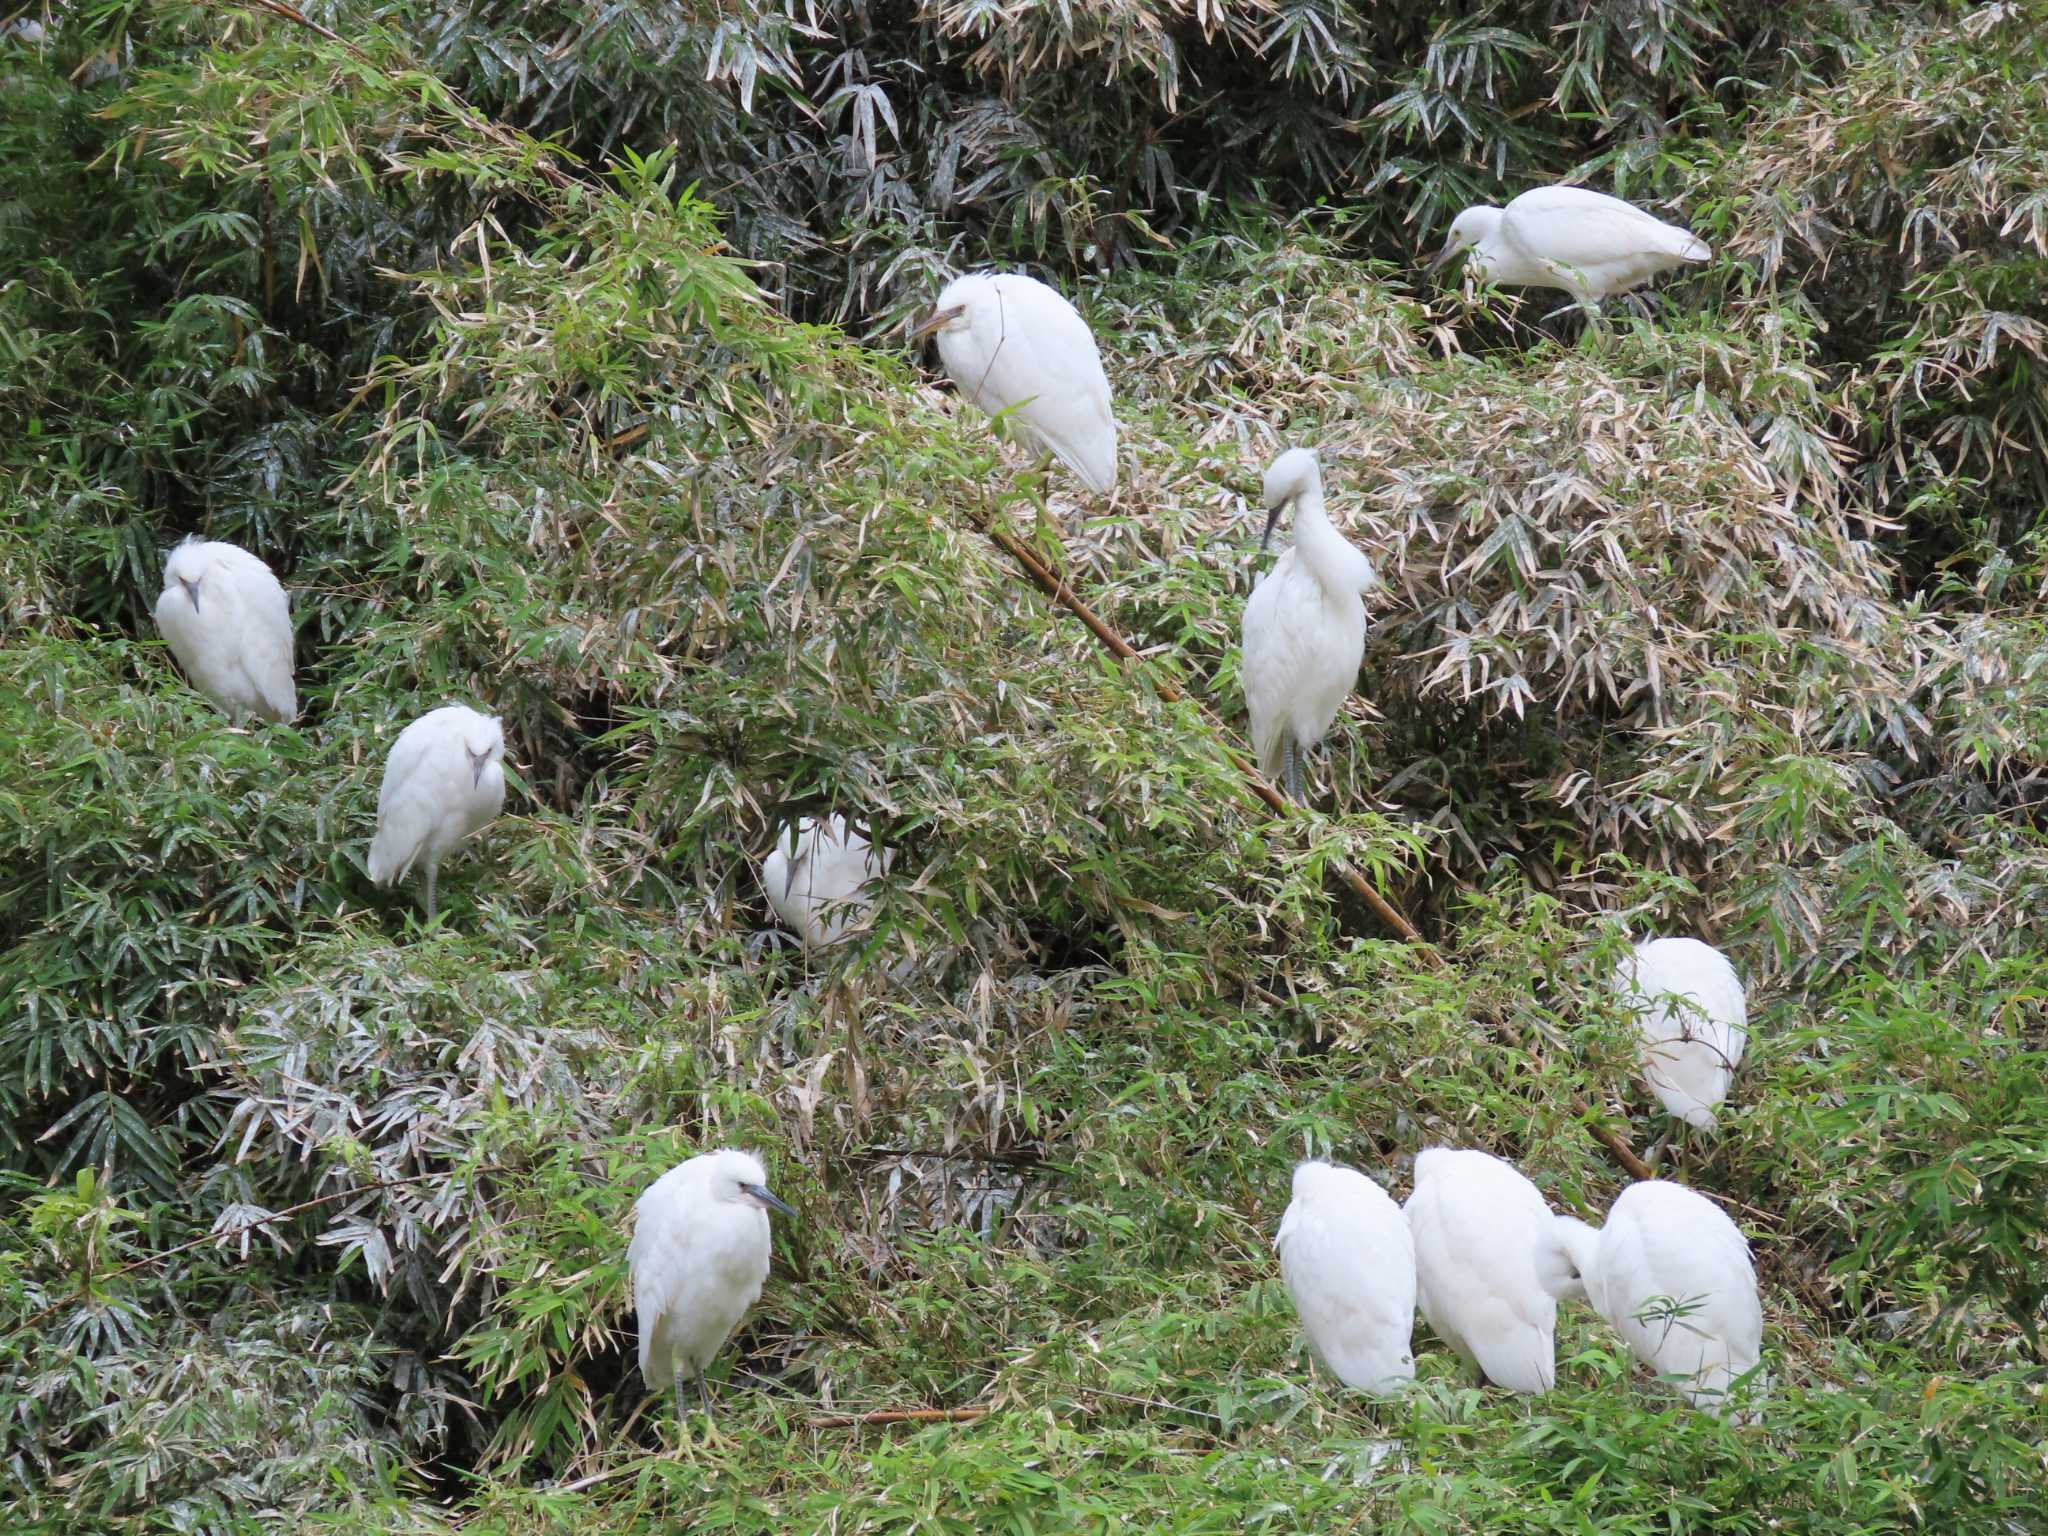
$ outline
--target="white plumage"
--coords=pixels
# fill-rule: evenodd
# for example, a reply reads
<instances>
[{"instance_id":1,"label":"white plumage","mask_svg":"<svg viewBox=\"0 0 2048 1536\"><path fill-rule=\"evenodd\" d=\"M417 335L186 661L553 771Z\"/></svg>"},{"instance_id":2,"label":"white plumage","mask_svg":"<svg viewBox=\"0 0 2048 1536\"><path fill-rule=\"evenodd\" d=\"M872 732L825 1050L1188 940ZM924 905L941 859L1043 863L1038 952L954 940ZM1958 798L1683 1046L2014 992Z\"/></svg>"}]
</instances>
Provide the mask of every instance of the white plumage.
<instances>
[{"instance_id":1,"label":"white plumage","mask_svg":"<svg viewBox=\"0 0 2048 1536\"><path fill-rule=\"evenodd\" d=\"M706 1369L760 1293L770 1266L769 1207L795 1214L767 1190L765 1169L753 1154L722 1148L684 1161L658 1178L635 1203L635 1229L627 1252L639 1329L639 1366L651 1390L673 1384L680 1418L686 1378L695 1380L702 1409L708 1418L712 1409L705 1381Z\"/></svg>"},{"instance_id":2,"label":"white plumage","mask_svg":"<svg viewBox=\"0 0 2048 1536\"><path fill-rule=\"evenodd\" d=\"M163 589L153 612L157 626L195 688L213 700L236 721L254 714L276 721L290 721L298 712L293 673L293 635L285 592L268 566L260 558L230 543L202 541L193 536L177 546L166 563Z\"/></svg>"},{"instance_id":3,"label":"white plumage","mask_svg":"<svg viewBox=\"0 0 2048 1536\"><path fill-rule=\"evenodd\" d=\"M1005 421L1020 439L1055 456L1099 495L1113 491L1117 478L1117 434L1108 383L1094 337L1076 309L1053 288L1020 273L975 273L956 278L941 292L932 313L914 335L935 334L941 362L959 390L990 417L1009 411Z\"/></svg>"},{"instance_id":4,"label":"white plumage","mask_svg":"<svg viewBox=\"0 0 2048 1536\"><path fill-rule=\"evenodd\" d=\"M1415 1377L1411 1338L1417 1286L1414 1247L1406 1217L1375 1181L1355 1170L1318 1161L1299 1164L1293 1174L1292 1197L1275 1238L1283 1275L1315 1358L1348 1386L1375 1394L1395 1391Z\"/></svg>"},{"instance_id":5,"label":"white plumage","mask_svg":"<svg viewBox=\"0 0 2048 1536\"><path fill-rule=\"evenodd\" d=\"M822 819L803 817L786 831L762 864L761 880L771 906L783 923L815 948L834 944L868 912L867 886L888 870L893 854L876 850L837 813Z\"/></svg>"},{"instance_id":6,"label":"white plumage","mask_svg":"<svg viewBox=\"0 0 2048 1536\"><path fill-rule=\"evenodd\" d=\"M1254 750L1261 772L1272 781L1283 777L1295 801L1304 802L1302 754L1321 741L1356 681L1363 654L1366 617L1362 594L1379 582L1371 560L1334 527L1326 513L1318 458L1312 450L1296 448L1279 454L1265 473L1263 497L1267 518L1262 548L1285 508L1294 507L1294 543L1256 583L1244 609L1242 677Z\"/></svg>"},{"instance_id":7,"label":"white plumage","mask_svg":"<svg viewBox=\"0 0 2048 1536\"><path fill-rule=\"evenodd\" d=\"M1581 187L1557 186L1532 189L1511 200L1504 209L1481 205L1460 212L1433 266L1440 266L1467 250L1469 270L1497 284L1555 288L1586 304L1629 290L1674 267L1711 260L1711 247L1687 231L1616 198Z\"/></svg>"},{"instance_id":8,"label":"white plumage","mask_svg":"<svg viewBox=\"0 0 2048 1536\"><path fill-rule=\"evenodd\" d=\"M1624 1005L1635 1013L1643 1080L1669 1112L1697 1129L1710 1129L1746 1047L1746 1006L1742 985L1725 954L1693 938L1661 938L1639 943L1618 969L1615 983Z\"/></svg>"},{"instance_id":9,"label":"white plumage","mask_svg":"<svg viewBox=\"0 0 2048 1536\"><path fill-rule=\"evenodd\" d=\"M1591 1306L1620 1334L1637 1358L1661 1376L1672 1378L1693 1404L1715 1410L1725 1406L1731 1383L1753 1369L1760 1359L1762 1316L1751 1252L1739 1230L1713 1202L1678 1184L1655 1180L1634 1183L1615 1201L1604 1227L1596 1230L1570 1217L1557 1218Z\"/></svg>"},{"instance_id":10,"label":"white plumage","mask_svg":"<svg viewBox=\"0 0 2048 1536\"><path fill-rule=\"evenodd\" d=\"M1417 1158L1414 1190L1404 1208L1413 1235L1420 1309L1433 1330L1460 1355L1478 1365L1488 1382L1523 1393L1547 1392L1555 1383L1555 1317L1558 1297L1575 1294L1576 1284L1559 1225L1537 1188L1510 1164L1480 1151L1430 1148Z\"/></svg>"},{"instance_id":11,"label":"white plumage","mask_svg":"<svg viewBox=\"0 0 2048 1536\"><path fill-rule=\"evenodd\" d=\"M388 885L416 867L423 872L429 919L437 913L436 884L438 865L451 849L497 816L504 799L503 734L499 721L465 706L451 705L432 710L402 730L388 754L379 796L377 829L369 853L369 872L375 884Z\"/></svg>"}]
</instances>

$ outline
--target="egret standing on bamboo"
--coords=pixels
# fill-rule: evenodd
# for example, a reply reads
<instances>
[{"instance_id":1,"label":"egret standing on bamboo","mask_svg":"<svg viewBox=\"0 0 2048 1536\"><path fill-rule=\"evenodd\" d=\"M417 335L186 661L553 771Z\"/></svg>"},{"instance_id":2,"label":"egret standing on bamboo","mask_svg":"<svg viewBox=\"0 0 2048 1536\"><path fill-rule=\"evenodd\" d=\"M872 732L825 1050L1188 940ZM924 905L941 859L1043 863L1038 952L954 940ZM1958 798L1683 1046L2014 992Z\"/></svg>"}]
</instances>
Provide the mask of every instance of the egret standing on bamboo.
<instances>
[{"instance_id":1,"label":"egret standing on bamboo","mask_svg":"<svg viewBox=\"0 0 2048 1536\"><path fill-rule=\"evenodd\" d=\"M763 1164L750 1153L722 1148L690 1159L665 1172L638 1199L628 1257L638 1321L640 1370L652 1391L673 1384L679 1424L682 1419L686 1377L694 1379L702 1412L709 1422L713 1407L704 1373L749 1307L758 1299L770 1265L770 1207L792 1217L795 1211L768 1191Z\"/></svg>"},{"instance_id":2,"label":"egret standing on bamboo","mask_svg":"<svg viewBox=\"0 0 2048 1536\"><path fill-rule=\"evenodd\" d=\"M462 705L450 705L431 711L404 728L388 754L379 796L377 830L369 853L369 874L377 885L388 885L416 867L423 871L428 920L437 914L436 884L438 864L452 848L496 817L504 801L503 734L499 721Z\"/></svg>"},{"instance_id":3,"label":"egret standing on bamboo","mask_svg":"<svg viewBox=\"0 0 2048 1536\"><path fill-rule=\"evenodd\" d=\"M997 417L1023 442L1059 459L1095 493L1110 494L1117 482L1117 434L1109 387L1095 339L1081 316L1063 296L1039 281L1019 273L973 273L955 279L942 291L932 312L913 332L913 339L935 336L941 361L958 389L988 416Z\"/></svg>"},{"instance_id":4,"label":"egret standing on bamboo","mask_svg":"<svg viewBox=\"0 0 2048 1536\"><path fill-rule=\"evenodd\" d=\"M1539 1190L1513 1166L1484 1152L1438 1147L1425 1150L1417 1158L1414 1189L1404 1208L1414 1238L1420 1310L1432 1329L1462 1357L1478 1365L1487 1382L1532 1395L1550 1390L1555 1382L1555 1318L1558 1298L1579 1293L1562 1231Z\"/></svg>"},{"instance_id":5,"label":"egret standing on bamboo","mask_svg":"<svg viewBox=\"0 0 2048 1536\"><path fill-rule=\"evenodd\" d=\"M1256 583L1244 611L1242 676L1253 746L1261 773L1276 782L1284 775L1287 793L1305 805L1302 755L1322 739L1356 682L1363 653L1366 617L1362 594L1379 583L1371 560L1336 529L1326 513L1318 459L1313 450L1297 448L1279 454L1265 474L1263 496L1267 517L1260 548L1264 550L1283 511L1294 508L1294 543Z\"/></svg>"},{"instance_id":6,"label":"egret standing on bamboo","mask_svg":"<svg viewBox=\"0 0 2048 1536\"><path fill-rule=\"evenodd\" d=\"M265 561L233 544L202 541L195 536L178 545L166 563L163 589L154 611L155 623L195 688L221 706L236 723L253 714L284 723L295 717L297 704L293 673L293 636L285 592Z\"/></svg>"},{"instance_id":7,"label":"egret standing on bamboo","mask_svg":"<svg viewBox=\"0 0 2048 1536\"><path fill-rule=\"evenodd\" d=\"M1354 1169L1311 1160L1294 1169L1291 1200L1275 1238L1283 1275L1314 1357L1347 1386L1377 1395L1396 1391L1415 1377L1411 1338L1417 1286L1414 1246L1404 1213L1375 1181Z\"/></svg>"},{"instance_id":8,"label":"egret standing on bamboo","mask_svg":"<svg viewBox=\"0 0 2048 1536\"><path fill-rule=\"evenodd\" d=\"M1649 940L1637 945L1617 970L1616 989L1635 1016L1643 1080L1670 1113L1696 1129L1711 1130L1746 1046L1746 1005L1742 985L1726 955L1697 939L1680 937Z\"/></svg>"},{"instance_id":9,"label":"egret standing on bamboo","mask_svg":"<svg viewBox=\"0 0 2048 1536\"><path fill-rule=\"evenodd\" d=\"M1605 1226L1597 1230L1571 1217L1557 1218L1589 1303L1623 1338L1637 1358L1662 1377L1672 1378L1693 1405L1718 1411L1726 1407L1731 1384L1755 1368L1760 1358L1762 1315L1750 1247L1734 1224L1712 1201L1680 1185L1652 1179L1633 1184L1613 1203Z\"/></svg>"},{"instance_id":10,"label":"egret standing on bamboo","mask_svg":"<svg viewBox=\"0 0 2048 1536\"><path fill-rule=\"evenodd\" d=\"M888 851L877 851L837 813L821 819L804 817L788 828L761 866L761 881L771 906L781 920L811 948L835 945L849 928L865 918L868 907L867 886L887 871L893 855Z\"/></svg>"},{"instance_id":11,"label":"egret standing on bamboo","mask_svg":"<svg viewBox=\"0 0 2048 1536\"><path fill-rule=\"evenodd\" d=\"M1704 241L1624 201L1583 187L1551 186L1523 192L1502 208L1483 205L1465 208L1454 221L1445 244L1431 265L1432 271L1468 251L1467 270L1500 285L1562 289L1580 303L1594 305L1682 264L1707 262L1713 253Z\"/></svg>"}]
</instances>

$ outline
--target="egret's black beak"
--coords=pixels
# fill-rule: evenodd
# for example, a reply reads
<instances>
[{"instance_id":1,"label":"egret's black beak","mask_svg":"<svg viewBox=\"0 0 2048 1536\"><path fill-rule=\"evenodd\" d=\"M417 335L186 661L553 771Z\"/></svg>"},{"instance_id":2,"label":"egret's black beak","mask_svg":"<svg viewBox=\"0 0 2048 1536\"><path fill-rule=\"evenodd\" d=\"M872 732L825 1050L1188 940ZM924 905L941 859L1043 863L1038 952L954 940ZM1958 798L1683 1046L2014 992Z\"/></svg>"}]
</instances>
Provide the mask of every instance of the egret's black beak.
<instances>
[{"instance_id":1,"label":"egret's black beak","mask_svg":"<svg viewBox=\"0 0 2048 1536\"><path fill-rule=\"evenodd\" d=\"M1263 554L1269 545L1271 536L1282 513L1288 504L1287 499L1276 503L1269 509L1260 544L1260 550Z\"/></svg>"},{"instance_id":2,"label":"egret's black beak","mask_svg":"<svg viewBox=\"0 0 2048 1536\"><path fill-rule=\"evenodd\" d=\"M199 611L200 607L200 583L195 581L181 578L179 583L186 589L196 615Z\"/></svg>"},{"instance_id":3,"label":"egret's black beak","mask_svg":"<svg viewBox=\"0 0 2048 1536\"><path fill-rule=\"evenodd\" d=\"M1454 236L1447 239L1444 245L1429 264L1426 270L1434 272L1442 268L1454 258L1462 250Z\"/></svg>"},{"instance_id":4,"label":"egret's black beak","mask_svg":"<svg viewBox=\"0 0 2048 1536\"><path fill-rule=\"evenodd\" d=\"M491 757L490 749L485 749L481 754L470 751L465 745L465 750L472 763L473 787L480 787L481 776Z\"/></svg>"},{"instance_id":5,"label":"egret's black beak","mask_svg":"<svg viewBox=\"0 0 2048 1536\"><path fill-rule=\"evenodd\" d=\"M965 306L954 306L943 310L936 310L912 331L911 336L912 341L920 341L950 324L964 312Z\"/></svg>"},{"instance_id":6,"label":"egret's black beak","mask_svg":"<svg viewBox=\"0 0 2048 1536\"><path fill-rule=\"evenodd\" d=\"M789 897L793 889L795 880L807 862L810 853L807 852L789 861L785 882L785 900Z\"/></svg>"},{"instance_id":7,"label":"egret's black beak","mask_svg":"<svg viewBox=\"0 0 2048 1536\"><path fill-rule=\"evenodd\" d=\"M765 1186L752 1184L740 1184L741 1191L753 1200L765 1207L771 1207L794 1219L798 1216L796 1211L771 1193Z\"/></svg>"}]
</instances>

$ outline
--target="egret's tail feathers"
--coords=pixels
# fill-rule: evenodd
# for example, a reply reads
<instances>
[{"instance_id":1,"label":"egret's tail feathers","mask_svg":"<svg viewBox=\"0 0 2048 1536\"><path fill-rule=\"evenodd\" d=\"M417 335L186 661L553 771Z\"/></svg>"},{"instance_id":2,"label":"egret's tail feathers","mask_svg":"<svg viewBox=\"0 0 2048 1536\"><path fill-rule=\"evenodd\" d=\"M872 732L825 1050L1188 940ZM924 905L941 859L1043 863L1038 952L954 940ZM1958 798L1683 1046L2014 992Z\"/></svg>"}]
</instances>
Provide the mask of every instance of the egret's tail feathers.
<instances>
[{"instance_id":1,"label":"egret's tail feathers","mask_svg":"<svg viewBox=\"0 0 2048 1536\"><path fill-rule=\"evenodd\" d=\"M1713 1109L1704 1105L1696 1105L1681 1112L1680 1117L1691 1128L1705 1132L1714 1132L1717 1128L1717 1119Z\"/></svg>"},{"instance_id":2,"label":"egret's tail feathers","mask_svg":"<svg viewBox=\"0 0 2048 1536\"><path fill-rule=\"evenodd\" d=\"M373 883L380 886L388 885L402 878L410 868L418 852L417 844L411 847L401 846L400 840L381 829L371 844L368 862L368 870Z\"/></svg>"}]
</instances>

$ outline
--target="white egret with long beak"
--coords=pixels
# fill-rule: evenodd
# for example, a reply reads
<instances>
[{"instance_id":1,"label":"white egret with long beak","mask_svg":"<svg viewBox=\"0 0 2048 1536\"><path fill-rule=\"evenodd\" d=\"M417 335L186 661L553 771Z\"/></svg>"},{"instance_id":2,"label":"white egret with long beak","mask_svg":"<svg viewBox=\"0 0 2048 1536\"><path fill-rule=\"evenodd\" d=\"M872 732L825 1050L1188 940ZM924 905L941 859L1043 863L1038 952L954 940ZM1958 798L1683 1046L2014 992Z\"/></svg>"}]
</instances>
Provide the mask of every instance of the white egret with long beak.
<instances>
[{"instance_id":1,"label":"white egret with long beak","mask_svg":"<svg viewBox=\"0 0 2048 1536\"><path fill-rule=\"evenodd\" d=\"M1658 1179L1634 1183L1614 1202L1604 1227L1596 1229L1567 1215L1556 1218L1590 1305L1619 1333L1636 1357L1661 1377L1671 1379L1695 1406L1723 1412L1733 1383L1755 1369L1761 1354L1762 1312L1750 1247L1736 1226L1714 1202L1682 1186Z\"/></svg>"},{"instance_id":2,"label":"white egret with long beak","mask_svg":"<svg viewBox=\"0 0 2048 1536\"><path fill-rule=\"evenodd\" d=\"M1551 186L1525 191L1502 208L1484 205L1465 208L1453 221L1446 242L1430 266L1433 271L1465 253L1469 272L1503 286L1528 286L1562 290L1582 304L1596 304L1613 294L1625 292L1679 265L1710 261L1712 252L1705 241L1622 200L1581 187Z\"/></svg>"},{"instance_id":3,"label":"white egret with long beak","mask_svg":"<svg viewBox=\"0 0 2048 1536\"><path fill-rule=\"evenodd\" d=\"M1478 1365L1487 1382L1532 1395L1550 1390L1555 1382L1555 1324L1557 1300L1580 1293L1560 1226L1537 1187L1510 1164L1484 1152L1437 1147L1425 1150L1417 1157L1414 1189L1404 1207L1415 1245L1420 1310L1431 1327L1457 1354Z\"/></svg>"},{"instance_id":4,"label":"white egret with long beak","mask_svg":"<svg viewBox=\"0 0 2048 1536\"><path fill-rule=\"evenodd\" d=\"M238 721L255 714L280 723L292 720L298 712L293 671L293 636L286 594L266 562L231 543L201 541L195 536L178 545L166 563L163 588L154 610L156 624L194 687Z\"/></svg>"},{"instance_id":5,"label":"white egret with long beak","mask_svg":"<svg viewBox=\"0 0 2048 1536\"><path fill-rule=\"evenodd\" d=\"M388 755L379 795L377 828L368 857L372 881L385 886L417 868L423 872L428 920L437 914L437 866L451 849L497 816L504 799L503 734L499 720L462 705L449 705L432 711L411 723L399 734Z\"/></svg>"},{"instance_id":6,"label":"white egret with long beak","mask_svg":"<svg viewBox=\"0 0 2048 1536\"><path fill-rule=\"evenodd\" d=\"M1281 453L1266 471L1262 495L1267 514L1261 549L1265 549L1284 510L1293 509L1294 543L1255 584L1244 610L1242 680L1249 713L1252 743L1261 773L1274 782L1284 778L1288 795L1305 805L1302 755L1323 738L1358 678L1367 621L1362 595L1379 583L1371 560L1334 527L1326 511L1319 463L1313 450L1298 448Z\"/></svg>"},{"instance_id":7,"label":"white egret with long beak","mask_svg":"<svg viewBox=\"0 0 2048 1536\"><path fill-rule=\"evenodd\" d=\"M933 335L944 367L961 393L1027 445L1056 457L1098 495L1113 492L1117 479L1117 433L1109 385L1094 336L1074 306L1046 284L1020 273L973 273L956 278L942 290L931 314L912 332L914 340Z\"/></svg>"},{"instance_id":8,"label":"white egret with long beak","mask_svg":"<svg viewBox=\"0 0 2048 1536\"><path fill-rule=\"evenodd\" d=\"M659 1177L637 1200L628 1261L638 1321L640 1370L652 1391L674 1385L678 1422L682 1420L686 1378L694 1380L701 1410L709 1421L713 1411L705 1371L759 1295L769 1271L771 1244L768 1209L793 1217L796 1213L768 1190L765 1170L757 1157L744 1151L721 1149L688 1159Z\"/></svg>"},{"instance_id":9,"label":"white egret with long beak","mask_svg":"<svg viewBox=\"0 0 2048 1536\"><path fill-rule=\"evenodd\" d=\"M1377 1395L1395 1392L1415 1377L1411 1338L1417 1291L1415 1251L1408 1223L1399 1207L1376 1182L1357 1170L1319 1161L1299 1163L1293 1173L1292 1196L1275 1238L1283 1275L1314 1357L1347 1386Z\"/></svg>"}]
</instances>

